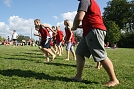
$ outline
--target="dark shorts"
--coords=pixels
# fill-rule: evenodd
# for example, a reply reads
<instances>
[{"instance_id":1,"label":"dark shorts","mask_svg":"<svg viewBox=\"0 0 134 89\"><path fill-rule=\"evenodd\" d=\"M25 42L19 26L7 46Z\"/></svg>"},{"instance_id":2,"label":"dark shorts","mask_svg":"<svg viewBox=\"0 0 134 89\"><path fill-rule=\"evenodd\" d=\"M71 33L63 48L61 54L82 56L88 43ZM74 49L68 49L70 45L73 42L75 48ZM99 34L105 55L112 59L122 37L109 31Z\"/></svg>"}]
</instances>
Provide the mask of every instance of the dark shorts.
<instances>
[{"instance_id":1,"label":"dark shorts","mask_svg":"<svg viewBox=\"0 0 134 89\"><path fill-rule=\"evenodd\" d=\"M41 46L44 48L50 48L50 44L51 40L50 38L48 39L47 39L41 42Z\"/></svg>"},{"instance_id":2,"label":"dark shorts","mask_svg":"<svg viewBox=\"0 0 134 89\"><path fill-rule=\"evenodd\" d=\"M56 45L61 46L62 44L62 42L60 42L56 41Z\"/></svg>"},{"instance_id":3,"label":"dark shorts","mask_svg":"<svg viewBox=\"0 0 134 89\"><path fill-rule=\"evenodd\" d=\"M17 39L13 39L13 41L17 41Z\"/></svg>"},{"instance_id":4,"label":"dark shorts","mask_svg":"<svg viewBox=\"0 0 134 89\"><path fill-rule=\"evenodd\" d=\"M82 37L81 41L80 42L77 47L76 52L77 56L78 55L84 56L89 58L91 55L91 53L93 57L95 62L100 62L98 61L105 60L107 58L107 54L104 46L104 40L106 35L106 31L104 31L97 29L93 29L90 31L89 32L86 36L87 37Z\"/></svg>"}]
</instances>

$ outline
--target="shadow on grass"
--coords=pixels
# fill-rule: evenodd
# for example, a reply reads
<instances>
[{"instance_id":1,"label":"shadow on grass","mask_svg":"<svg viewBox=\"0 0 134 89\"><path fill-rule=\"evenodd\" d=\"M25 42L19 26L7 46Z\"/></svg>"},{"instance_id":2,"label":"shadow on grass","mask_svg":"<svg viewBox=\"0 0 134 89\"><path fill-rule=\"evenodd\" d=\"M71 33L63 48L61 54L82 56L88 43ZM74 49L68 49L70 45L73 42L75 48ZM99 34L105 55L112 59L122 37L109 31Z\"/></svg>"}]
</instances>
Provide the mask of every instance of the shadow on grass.
<instances>
[{"instance_id":1,"label":"shadow on grass","mask_svg":"<svg viewBox=\"0 0 134 89\"><path fill-rule=\"evenodd\" d=\"M73 81L66 77L52 76L51 76L47 74L41 73L37 73L33 71L27 70L13 69L9 69L5 70L0 70L0 74L4 76L9 76L10 77L15 76L27 78L33 78L41 80L41 79L52 80L56 80L68 82L76 82L78 81ZM83 80L82 83L89 84L98 84L98 82L93 82L85 80Z\"/></svg>"},{"instance_id":2,"label":"shadow on grass","mask_svg":"<svg viewBox=\"0 0 134 89\"><path fill-rule=\"evenodd\" d=\"M43 63L49 65L62 66L67 66L76 67L76 65L67 64L59 63L54 63L51 62L47 63Z\"/></svg>"}]
</instances>

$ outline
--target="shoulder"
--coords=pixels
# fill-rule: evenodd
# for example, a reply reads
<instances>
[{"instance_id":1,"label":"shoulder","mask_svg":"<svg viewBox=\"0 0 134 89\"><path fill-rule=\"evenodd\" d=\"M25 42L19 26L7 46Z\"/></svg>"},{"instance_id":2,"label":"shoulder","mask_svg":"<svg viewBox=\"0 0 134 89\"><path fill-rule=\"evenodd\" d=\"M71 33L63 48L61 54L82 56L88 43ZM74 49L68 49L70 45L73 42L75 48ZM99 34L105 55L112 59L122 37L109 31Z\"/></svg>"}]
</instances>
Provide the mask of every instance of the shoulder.
<instances>
[{"instance_id":1,"label":"shoulder","mask_svg":"<svg viewBox=\"0 0 134 89\"><path fill-rule=\"evenodd\" d=\"M69 30L71 30L71 27L69 26L66 28Z\"/></svg>"},{"instance_id":2,"label":"shoulder","mask_svg":"<svg viewBox=\"0 0 134 89\"><path fill-rule=\"evenodd\" d=\"M91 0L80 0L79 6L78 7L78 11L81 10L87 12L88 9L91 3Z\"/></svg>"}]
</instances>

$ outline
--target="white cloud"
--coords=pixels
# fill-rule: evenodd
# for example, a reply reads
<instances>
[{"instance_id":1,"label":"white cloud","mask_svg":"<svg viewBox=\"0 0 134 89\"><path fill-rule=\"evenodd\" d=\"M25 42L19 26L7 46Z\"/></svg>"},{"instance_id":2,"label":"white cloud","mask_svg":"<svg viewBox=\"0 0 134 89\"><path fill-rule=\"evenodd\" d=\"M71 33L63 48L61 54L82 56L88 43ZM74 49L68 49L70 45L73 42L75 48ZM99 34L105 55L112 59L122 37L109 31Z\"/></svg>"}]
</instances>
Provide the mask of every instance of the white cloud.
<instances>
[{"instance_id":1,"label":"white cloud","mask_svg":"<svg viewBox=\"0 0 134 89\"><path fill-rule=\"evenodd\" d=\"M8 24L7 24L4 22L0 22L0 36L5 37L3 38L7 38L7 36L10 36L10 38L13 32L13 30L16 30L19 35L30 36L31 36L31 31L32 29L32 34L36 33L38 32L34 30L34 20L32 19L25 19L21 18L18 16L10 16L8 20ZM64 26L65 28L64 24L64 20L66 19L69 19L72 27L73 20L76 13L76 11L72 12L68 12L61 15L63 19L63 21L57 23L56 25L61 27L61 29L64 33ZM34 39L38 39L38 37L36 37L32 35L32 36ZM53 26L52 25L48 23L43 23L49 25L49 26Z\"/></svg>"},{"instance_id":2,"label":"white cloud","mask_svg":"<svg viewBox=\"0 0 134 89\"><path fill-rule=\"evenodd\" d=\"M66 19L73 21L74 18L77 12L78 11L72 11L74 12L69 12L62 14L61 15L64 21Z\"/></svg>"},{"instance_id":3,"label":"white cloud","mask_svg":"<svg viewBox=\"0 0 134 89\"><path fill-rule=\"evenodd\" d=\"M71 26L72 26L74 18L77 12L78 11L72 11L74 12L69 12L61 14L61 15L63 19L63 21L57 23L57 26L60 26L62 31L65 32L64 29L65 28L64 24L64 20L67 19L70 21Z\"/></svg>"},{"instance_id":4,"label":"white cloud","mask_svg":"<svg viewBox=\"0 0 134 89\"><path fill-rule=\"evenodd\" d=\"M9 21L8 19L9 23L10 24L3 23L5 22L0 22L0 36L5 37L3 38L7 38L7 36L10 36L10 39L14 29L15 30L16 30L19 35L30 36L31 36L31 31L32 29L32 34L36 32L37 33L34 29L34 22L33 24L34 20L32 19L30 19L26 20L22 18L21 18L18 16L10 16Z\"/></svg>"},{"instance_id":5,"label":"white cloud","mask_svg":"<svg viewBox=\"0 0 134 89\"><path fill-rule=\"evenodd\" d=\"M53 17L56 21L58 18L57 16L53 16Z\"/></svg>"},{"instance_id":6,"label":"white cloud","mask_svg":"<svg viewBox=\"0 0 134 89\"><path fill-rule=\"evenodd\" d=\"M9 7L11 6L12 0L4 0L4 4Z\"/></svg>"}]
</instances>

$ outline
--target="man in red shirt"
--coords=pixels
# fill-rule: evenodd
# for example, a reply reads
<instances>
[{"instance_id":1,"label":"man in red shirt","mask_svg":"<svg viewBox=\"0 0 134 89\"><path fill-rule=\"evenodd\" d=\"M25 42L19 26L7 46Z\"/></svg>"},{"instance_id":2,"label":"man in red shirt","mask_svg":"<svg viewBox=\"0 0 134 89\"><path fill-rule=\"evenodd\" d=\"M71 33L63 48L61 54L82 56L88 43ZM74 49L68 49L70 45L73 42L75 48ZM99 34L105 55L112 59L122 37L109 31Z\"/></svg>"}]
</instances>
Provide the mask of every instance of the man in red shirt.
<instances>
[{"instance_id":1,"label":"man in red shirt","mask_svg":"<svg viewBox=\"0 0 134 89\"><path fill-rule=\"evenodd\" d=\"M109 86L107 87L118 85L119 83L118 79L116 77L114 70L113 65L111 61L107 56L107 54L104 45L104 39L106 35L106 28L103 22L101 15L100 9L98 5L95 1L96 0L77 0L80 1L77 13L74 19L73 26L71 29L72 31L77 29L78 28L81 21L82 21L83 35L83 36L76 50L77 64L77 72L75 76L76 77L70 78L79 81L83 80L82 79L82 73L84 66L85 62L85 58L83 57L88 57L88 59L91 55L91 53L93 57L95 62L101 62L101 63L108 74L110 79L104 86Z\"/></svg>"}]
</instances>

